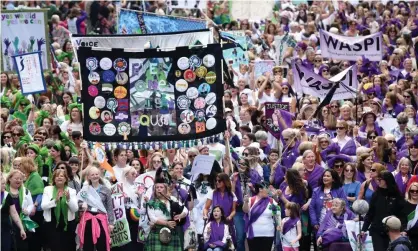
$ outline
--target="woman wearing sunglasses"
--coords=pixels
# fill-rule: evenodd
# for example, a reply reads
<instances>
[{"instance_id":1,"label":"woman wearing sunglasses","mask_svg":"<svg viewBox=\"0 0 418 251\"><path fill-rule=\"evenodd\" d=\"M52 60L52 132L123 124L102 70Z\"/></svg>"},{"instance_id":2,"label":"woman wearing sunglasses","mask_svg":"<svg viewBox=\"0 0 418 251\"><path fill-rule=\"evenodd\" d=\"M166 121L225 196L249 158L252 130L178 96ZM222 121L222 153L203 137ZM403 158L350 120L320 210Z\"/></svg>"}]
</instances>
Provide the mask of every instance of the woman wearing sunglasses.
<instances>
[{"instance_id":1,"label":"woman wearing sunglasses","mask_svg":"<svg viewBox=\"0 0 418 251\"><path fill-rule=\"evenodd\" d=\"M412 245L416 249L418 249L418 215L416 212L418 205L418 182L414 181L407 187L405 195L406 199L406 204L405 202L404 208L401 214L402 218L401 219L402 222L406 222L406 232ZM415 216L412 218L406 216L414 215Z\"/></svg>"},{"instance_id":2,"label":"woman wearing sunglasses","mask_svg":"<svg viewBox=\"0 0 418 251\"><path fill-rule=\"evenodd\" d=\"M361 199L365 200L370 203L373 194L377 189L379 185L379 178L378 174L381 172L386 171L386 167L379 163L374 163L371 168L370 178L363 182L360 188L360 191L357 199L361 200Z\"/></svg>"}]
</instances>

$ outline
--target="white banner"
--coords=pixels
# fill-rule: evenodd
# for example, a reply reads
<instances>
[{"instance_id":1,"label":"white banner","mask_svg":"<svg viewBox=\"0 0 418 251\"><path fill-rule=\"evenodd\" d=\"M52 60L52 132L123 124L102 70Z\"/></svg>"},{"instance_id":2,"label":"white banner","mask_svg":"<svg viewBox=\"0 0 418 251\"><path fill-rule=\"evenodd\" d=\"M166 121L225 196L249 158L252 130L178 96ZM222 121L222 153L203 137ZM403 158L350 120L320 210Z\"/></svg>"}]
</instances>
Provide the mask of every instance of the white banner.
<instances>
[{"instance_id":1,"label":"white banner","mask_svg":"<svg viewBox=\"0 0 418 251\"><path fill-rule=\"evenodd\" d=\"M111 198L112 196L113 211L115 219L114 230L110 233L111 243L111 247L117 247L122 246L130 242L131 240L129 225L127 219L124 202L125 198L122 185L120 183L112 186L111 191L112 191Z\"/></svg>"},{"instance_id":2,"label":"white banner","mask_svg":"<svg viewBox=\"0 0 418 251\"><path fill-rule=\"evenodd\" d=\"M320 30L320 41L321 53L323 57L328 58L355 61L363 56L371 61L381 61L383 56L383 49L382 45L383 40L381 32L367 36L350 37L338 35L322 30Z\"/></svg>"},{"instance_id":3,"label":"white banner","mask_svg":"<svg viewBox=\"0 0 418 251\"><path fill-rule=\"evenodd\" d=\"M373 246L372 239L368 230L363 236L360 241L358 241L358 237L360 233L359 224L363 225L365 223L362 221L346 220L344 222L346 226L347 233L347 237L349 240L350 245L352 249L352 250L356 250L373 251Z\"/></svg>"},{"instance_id":4,"label":"white banner","mask_svg":"<svg viewBox=\"0 0 418 251\"><path fill-rule=\"evenodd\" d=\"M358 87L357 74L357 68L355 65L350 67L336 75L330 79L326 79L314 73L309 69L301 65L297 64L293 60L292 64L292 68L294 77L294 90L299 93L308 94L319 98L323 100L334 85L339 85L338 86L331 100L337 100L348 99L356 97L356 92Z\"/></svg>"},{"instance_id":5,"label":"white banner","mask_svg":"<svg viewBox=\"0 0 418 251\"><path fill-rule=\"evenodd\" d=\"M290 33L286 33L286 34L274 37L274 43L276 50L276 64L279 66L283 64L283 59L285 55L288 50L288 48L293 48L295 47L297 42L296 41L293 37L288 34Z\"/></svg>"},{"instance_id":6,"label":"white banner","mask_svg":"<svg viewBox=\"0 0 418 251\"><path fill-rule=\"evenodd\" d=\"M214 43L212 29L208 30L199 31L181 32L162 34L154 35L156 34L142 35L122 35L100 36L85 36L73 35L71 39L74 48L83 47L93 47L116 48L132 49L138 51L144 51L144 44L150 43L153 49L157 47L164 48L173 48L192 45L198 42L204 45Z\"/></svg>"},{"instance_id":7,"label":"white banner","mask_svg":"<svg viewBox=\"0 0 418 251\"><path fill-rule=\"evenodd\" d=\"M17 72L19 77L22 94L27 95L27 94L40 93L46 92L47 89L42 69L41 52L26 53L28 54L17 55L13 56L15 68Z\"/></svg>"},{"instance_id":8,"label":"white banner","mask_svg":"<svg viewBox=\"0 0 418 251\"><path fill-rule=\"evenodd\" d=\"M1 14L1 41L2 71L16 71L13 62L13 56L39 51L41 51L41 57L43 69L47 69L50 68L49 61L49 39L47 25L47 10L32 9L30 10L9 11L3 10Z\"/></svg>"}]
</instances>

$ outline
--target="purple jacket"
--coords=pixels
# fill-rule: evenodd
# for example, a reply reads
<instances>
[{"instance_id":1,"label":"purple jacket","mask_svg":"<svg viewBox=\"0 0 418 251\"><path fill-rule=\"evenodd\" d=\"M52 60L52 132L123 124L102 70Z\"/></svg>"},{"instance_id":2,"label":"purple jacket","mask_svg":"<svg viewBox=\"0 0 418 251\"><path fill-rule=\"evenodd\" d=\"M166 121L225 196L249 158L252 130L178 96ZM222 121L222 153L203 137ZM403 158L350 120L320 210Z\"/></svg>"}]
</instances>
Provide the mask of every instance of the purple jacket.
<instances>
[{"instance_id":1,"label":"purple jacket","mask_svg":"<svg viewBox=\"0 0 418 251\"><path fill-rule=\"evenodd\" d=\"M323 199L325 194L324 193L322 188L320 187L316 187L318 188L315 188L312 195L312 199L309 208L309 214L312 226L316 225L320 225L320 224L319 220L321 215L321 211L323 207ZM337 189L333 189L330 191L332 199L337 198L339 198L345 200L348 205L347 198L347 197L342 187L341 187Z\"/></svg>"}]
</instances>

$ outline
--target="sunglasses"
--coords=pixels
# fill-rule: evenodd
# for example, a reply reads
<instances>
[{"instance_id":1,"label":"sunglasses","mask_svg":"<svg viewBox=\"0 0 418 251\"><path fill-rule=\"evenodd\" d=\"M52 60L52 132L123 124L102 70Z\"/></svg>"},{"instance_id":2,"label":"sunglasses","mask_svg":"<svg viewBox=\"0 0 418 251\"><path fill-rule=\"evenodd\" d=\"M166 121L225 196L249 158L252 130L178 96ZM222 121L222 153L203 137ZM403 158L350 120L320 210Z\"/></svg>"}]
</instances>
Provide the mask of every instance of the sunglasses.
<instances>
[{"instance_id":1,"label":"sunglasses","mask_svg":"<svg viewBox=\"0 0 418 251\"><path fill-rule=\"evenodd\" d=\"M324 73L330 72L326 69L322 70L323 74Z\"/></svg>"},{"instance_id":2,"label":"sunglasses","mask_svg":"<svg viewBox=\"0 0 418 251\"><path fill-rule=\"evenodd\" d=\"M66 167L62 166L58 167L57 166L56 170L61 169L66 169Z\"/></svg>"},{"instance_id":3,"label":"sunglasses","mask_svg":"<svg viewBox=\"0 0 418 251\"><path fill-rule=\"evenodd\" d=\"M18 134L13 133L13 135L12 133L13 137L20 137L22 135Z\"/></svg>"},{"instance_id":4,"label":"sunglasses","mask_svg":"<svg viewBox=\"0 0 418 251\"><path fill-rule=\"evenodd\" d=\"M337 164L339 165L334 165L334 168L338 168L337 169L343 168L343 165L341 164Z\"/></svg>"},{"instance_id":5,"label":"sunglasses","mask_svg":"<svg viewBox=\"0 0 418 251\"><path fill-rule=\"evenodd\" d=\"M372 140L376 138L376 136L370 136L367 138Z\"/></svg>"},{"instance_id":6,"label":"sunglasses","mask_svg":"<svg viewBox=\"0 0 418 251\"><path fill-rule=\"evenodd\" d=\"M333 105L329 107L333 108L338 108L338 106L336 105Z\"/></svg>"},{"instance_id":7,"label":"sunglasses","mask_svg":"<svg viewBox=\"0 0 418 251\"><path fill-rule=\"evenodd\" d=\"M43 140L39 138L34 138L34 141L37 142L42 142Z\"/></svg>"},{"instance_id":8,"label":"sunglasses","mask_svg":"<svg viewBox=\"0 0 418 251\"><path fill-rule=\"evenodd\" d=\"M282 90L289 90L289 88L285 87L283 87Z\"/></svg>"},{"instance_id":9,"label":"sunglasses","mask_svg":"<svg viewBox=\"0 0 418 251\"><path fill-rule=\"evenodd\" d=\"M189 155L188 158L195 158L197 156L195 155Z\"/></svg>"},{"instance_id":10,"label":"sunglasses","mask_svg":"<svg viewBox=\"0 0 418 251\"><path fill-rule=\"evenodd\" d=\"M387 140L389 144L390 142L391 144L396 142L394 141L396 140Z\"/></svg>"},{"instance_id":11,"label":"sunglasses","mask_svg":"<svg viewBox=\"0 0 418 251\"><path fill-rule=\"evenodd\" d=\"M418 149L418 147L417 147L413 145L408 148L410 149Z\"/></svg>"},{"instance_id":12,"label":"sunglasses","mask_svg":"<svg viewBox=\"0 0 418 251\"><path fill-rule=\"evenodd\" d=\"M244 153L242 154L244 157L248 157L250 155L248 153Z\"/></svg>"},{"instance_id":13,"label":"sunglasses","mask_svg":"<svg viewBox=\"0 0 418 251\"><path fill-rule=\"evenodd\" d=\"M344 127L336 127L337 130L344 130L346 128Z\"/></svg>"},{"instance_id":14,"label":"sunglasses","mask_svg":"<svg viewBox=\"0 0 418 251\"><path fill-rule=\"evenodd\" d=\"M407 95L403 95L403 97L407 99L411 98L411 96Z\"/></svg>"},{"instance_id":15,"label":"sunglasses","mask_svg":"<svg viewBox=\"0 0 418 251\"><path fill-rule=\"evenodd\" d=\"M398 124L407 124L409 122L405 121L398 121Z\"/></svg>"},{"instance_id":16,"label":"sunglasses","mask_svg":"<svg viewBox=\"0 0 418 251\"><path fill-rule=\"evenodd\" d=\"M377 171L374 167L373 169L372 167L371 172L376 172Z\"/></svg>"},{"instance_id":17,"label":"sunglasses","mask_svg":"<svg viewBox=\"0 0 418 251\"><path fill-rule=\"evenodd\" d=\"M408 191L412 194L418 194L418 190L410 190Z\"/></svg>"},{"instance_id":18,"label":"sunglasses","mask_svg":"<svg viewBox=\"0 0 418 251\"><path fill-rule=\"evenodd\" d=\"M320 144L330 143L328 141L320 141Z\"/></svg>"},{"instance_id":19,"label":"sunglasses","mask_svg":"<svg viewBox=\"0 0 418 251\"><path fill-rule=\"evenodd\" d=\"M223 181L218 179L217 178L216 183L221 183Z\"/></svg>"},{"instance_id":20,"label":"sunglasses","mask_svg":"<svg viewBox=\"0 0 418 251\"><path fill-rule=\"evenodd\" d=\"M319 60L315 59L314 62L322 62L322 60L318 59Z\"/></svg>"},{"instance_id":21,"label":"sunglasses","mask_svg":"<svg viewBox=\"0 0 418 251\"><path fill-rule=\"evenodd\" d=\"M354 170L350 169L346 169L345 172L354 173Z\"/></svg>"},{"instance_id":22,"label":"sunglasses","mask_svg":"<svg viewBox=\"0 0 418 251\"><path fill-rule=\"evenodd\" d=\"M2 138L9 139L13 137L11 136L7 136L9 135L5 136Z\"/></svg>"}]
</instances>

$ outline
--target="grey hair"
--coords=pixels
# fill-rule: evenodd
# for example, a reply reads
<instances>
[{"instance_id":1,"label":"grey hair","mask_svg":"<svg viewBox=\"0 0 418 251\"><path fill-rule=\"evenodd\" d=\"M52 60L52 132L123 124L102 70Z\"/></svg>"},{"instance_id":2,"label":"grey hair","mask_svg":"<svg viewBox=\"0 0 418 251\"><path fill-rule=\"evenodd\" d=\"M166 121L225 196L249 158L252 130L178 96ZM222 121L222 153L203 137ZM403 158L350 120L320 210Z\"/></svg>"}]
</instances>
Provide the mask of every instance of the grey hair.
<instances>
[{"instance_id":1,"label":"grey hair","mask_svg":"<svg viewBox=\"0 0 418 251\"><path fill-rule=\"evenodd\" d=\"M267 132L261 130L257 132L256 131L255 136L257 141L263 140L267 140L268 138Z\"/></svg>"},{"instance_id":2,"label":"grey hair","mask_svg":"<svg viewBox=\"0 0 418 251\"><path fill-rule=\"evenodd\" d=\"M309 153L311 153L315 155L315 153L311 150L306 150L303 154L303 159L305 159Z\"/></svg>"},{"instance_id":3,"label":"grey hair","mask_svg":"<svg viewBox=\"0 0 418 251\"><path fill-rule=\"evenodd\" d=\"M333 198L333 202L339 202L341 206L341 208L345 209L346 205L346 204L345 200L343 200L339 198L335 198L334 200Z\"/></svg>"}]
</instances>

